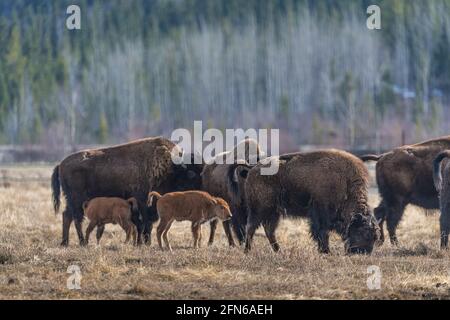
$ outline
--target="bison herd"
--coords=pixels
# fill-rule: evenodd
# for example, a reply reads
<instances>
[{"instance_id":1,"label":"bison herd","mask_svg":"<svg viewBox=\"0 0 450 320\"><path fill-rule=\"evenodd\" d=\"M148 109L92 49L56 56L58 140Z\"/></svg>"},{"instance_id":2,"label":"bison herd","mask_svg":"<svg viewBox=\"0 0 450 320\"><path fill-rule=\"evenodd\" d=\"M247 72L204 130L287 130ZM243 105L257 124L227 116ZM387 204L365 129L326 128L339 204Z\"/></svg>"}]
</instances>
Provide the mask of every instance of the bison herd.
<instances>
[{"instance_id":1,"label":"bison herd","mask_svg":"<svg viewBox=\"0 0 450 320\"><path fill-rule=\"evenodd\" d=\"M171 141L161 137L143 139L113 147L82 151L69 156L54 168L51 181L53 202L56 213L60 206L61 188L66 201L62 226L62 246L68 246L70 225L74 222L80 245L87 245L92 230L97 226L97 241L100 241L106 223L119 223L126 232L128 241L132 235L134 244L150 243L153 224L159 220L157 235L159 246L163 249L162 240L171 251L167 233L173 221L191 220L195 247L199 246L201 239L201 224L210 221L209 245L213 243L218 218L222 222L230 247L235 245L234 236L245 248L245 252L251 250L253 237L258 227L262 226L273 250L281 250L275 231L282 216L301 217L309 219L311 236L317 242L319 253L329 253L329 231L334 231L344 240L346 253L371 253L375 245L384 241L383 226L385 222L391 243L398 244L396 229L407 205L411 204L428 209L441 209L441 248L447 248L450 228L450 136L411 145L403 146L381 155L364 155L359 158L347 152L333 149L303 153L292 153L267 158L254 140L247 139L239 143L245 145L245 154L241 157L231 151L216 155L224 160L232 156L234 161L216 161L206 164L201 161L194 161L195 155L187 154ZM376 175L381 201L373 213L368 204L368 171L363 161L376 161ZM263 175L260 170L274 163L280 168L275 175ZM85 236L81 226L85 216L90 220ZM182 157L181 164L171 160L174 154Z\"/></svg>"}]
</instances>

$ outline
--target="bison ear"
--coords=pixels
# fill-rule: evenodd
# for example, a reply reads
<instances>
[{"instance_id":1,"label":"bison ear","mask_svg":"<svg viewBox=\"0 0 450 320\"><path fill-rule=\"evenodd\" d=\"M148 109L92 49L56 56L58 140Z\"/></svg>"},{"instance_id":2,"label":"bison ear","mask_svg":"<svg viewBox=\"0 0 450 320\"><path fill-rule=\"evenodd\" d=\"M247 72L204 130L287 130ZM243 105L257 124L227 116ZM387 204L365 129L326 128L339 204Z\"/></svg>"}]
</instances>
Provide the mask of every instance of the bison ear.
<instances>
[{"instance_id":1,"label":"bison ear","mask_svg":"<svg viewBox=\"0 0 450 320\"><path fill-rule=\"evenodd\" d=\"M240 177L244 179L246 179L248 175L249 168L248 168L244 166L237 166L234 171L233 178L233 180L234 182L238 182L239 178Z\"/></svg>"}]
</instances>

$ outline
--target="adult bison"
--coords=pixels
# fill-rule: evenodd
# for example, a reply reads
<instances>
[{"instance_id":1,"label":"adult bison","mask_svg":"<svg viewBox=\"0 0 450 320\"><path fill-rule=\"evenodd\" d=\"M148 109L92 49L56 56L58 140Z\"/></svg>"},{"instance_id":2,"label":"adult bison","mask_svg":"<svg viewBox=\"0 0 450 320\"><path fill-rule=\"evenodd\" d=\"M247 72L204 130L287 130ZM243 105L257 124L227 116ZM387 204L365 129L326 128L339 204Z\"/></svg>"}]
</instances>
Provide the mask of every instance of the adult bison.
<instances>
[{"instance_id":1,"label":"adult bison","mask_svg":"<svg viewBox=\"0 0 450 320\"><path fill-rule=\"evenodd\" d=\"M60 206L60 186L63 190L66 200L66 208L63 213L62 245L68 246L70 224L74 221L81 246L85 244L82 229L83 214L82 205L84 201L97 197L118 197L126 199L134 197L138 200L140 216L133 215L133 222L137 225L138 237L138 243L142 243L141 236L142 231L146 242L150 240L152 225L158 218L155 208L146 208L146 198L150 190L162 193L195 189L199 189L201 185L201 179L200 175L203 165L191 164L175 164L172 160L172 152L181 153L182 151L171 141L161 137L147 138L108 148L95 149L78 152L67 157L54 169L52 177L53 205L57 213Z\"/></svg>"},{"instance_id":2,"label":"adult bison","mask_svg":"<svg viewBox=\"0 0 450 320\"><path fill-rule=\"evenodd\" d=\"M348 153L336 150L325 150L306 153L296 153L268 158L249 170L245 184L245 192L248 209L248 217L245 249L247 253L251 248L254 233L259 226L263 225L267 237L274 251L280 250L275 232L282 215L310 218L312 236L317 242L320 253L329 253L329 232L334 230L344 239L347 253L370 253L379 234L377 223L369 208L367 187L368 173L362 161ZM262 167L268 165L269 161L278 161L279 169L276 175L261 175L260 171Z\"/></svg>"},{"instance_id":3,"label":"adult bison","mask_svg":"<svg viewBox=\"0 0 450 320\"><path fill-rule=\"evenodd\" d=\"M237 144L234 149L223 153L216 156L213 163L209 164L205 164L202 173L202 190L207 192L216 197L220 197L229 203L233 215L231 220L223 221L223 227L230 246L234 246L234 242L230 226L230 223L240 244L244 242L246 219L247 221L246 208L244 198L240 196L236 196L232 189L236 186L234 181L230 183L231 179L235 172L236 164L242 160L245 162L256 163L264 154L257 142L252 139L245 139ZM209 241L210 246L213 243L218 221L213 219L210 224L211 227ZM221 161L218 163L219 157Z\"/></svg>"},{"instance_id":4,"label":"adult bison","mask_svg":"<svg viewBox=\"0 0 450 320\"><path fill-rule=\"evenodd\" d=\"M366 155L359 157L364 161L377 161L376 168L376 178L381 199L380 203L374 211L376 219L380 221L381 235L381 241L384 241L383 224L385 220L391 243L397 246L398 242L396 234L397 227L403 215L405 208L409 203L427 209L438 209L439 205L438 194L433 183L433 161L438 154L442 151L450 148L450 135L416 144L403 146L381 155Z\"/></svg>"},{"instance_id":5,"label":"adult bison","mask_svg":"<svg viewBox=\"0 0 450 320\"><path fill-rule=\"evenodd\" d=\"M448 249L448 239L450 231L450 150L446 150L438 154L434 161L433 179L435 184L436 189L439 193L440 205L441 212L440 219L441 247L443 249Z\"/></svg>"}]
</instances>

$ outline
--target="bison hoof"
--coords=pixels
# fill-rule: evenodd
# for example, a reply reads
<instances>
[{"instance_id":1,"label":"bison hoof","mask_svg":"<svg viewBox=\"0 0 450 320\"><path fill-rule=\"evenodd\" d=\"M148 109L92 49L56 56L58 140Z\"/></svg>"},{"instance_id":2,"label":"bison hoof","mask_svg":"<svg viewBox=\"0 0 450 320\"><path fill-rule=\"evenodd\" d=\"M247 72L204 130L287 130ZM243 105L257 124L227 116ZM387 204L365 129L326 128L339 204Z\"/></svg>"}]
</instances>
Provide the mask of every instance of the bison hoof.
<instances>
[{"instance_id":1,"label":"bison hoof","mask_svg":"<svg viewBox=\"0 0 450 320\"><path fill-rule=\"evenodd\" d=\"M68 241L67 240L63 240L60 244L60 246L65 247L69 246L68 245Z\"/></svg>"}]
</instances>

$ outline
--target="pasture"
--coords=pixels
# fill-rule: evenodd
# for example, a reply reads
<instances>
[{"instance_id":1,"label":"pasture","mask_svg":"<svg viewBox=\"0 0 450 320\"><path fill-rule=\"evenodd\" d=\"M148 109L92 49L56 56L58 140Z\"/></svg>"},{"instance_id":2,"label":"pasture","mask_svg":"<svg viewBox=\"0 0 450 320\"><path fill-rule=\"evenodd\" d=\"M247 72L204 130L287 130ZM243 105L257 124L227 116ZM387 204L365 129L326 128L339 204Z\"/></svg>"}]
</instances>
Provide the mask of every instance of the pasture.
<instances>
[{"instance_id":1,"label":"pasture","mask_svg":"<svg viewBox=\"0 0 450 320\"><path fill-rule=\"evenodd\" d=\"M398 230L400 247L393 247L387 242L370 256L344 256L342 241L334 234L331 239L331 255L319 255L315 244L309 237L307 221L284 219L277 232L282 251L276 254L272 252L261 228L256 233L253 252L246 256L241 247L229 248L222 227L218 228L214 245L206 247L209 225L203 225L203 241L201 249L192 249L192 237L189 223L175 223L170 231L170 238L174 252L161 252L157 247L154 231L151 246L135 247L123 244L125 236L120 227L108 224L100 246L95 245L94 236L87 248L79 248L74 226L71 227L70 245L67 249L59 246L61 239L61 214L55 215L52 208L49 181L52 167L48 166L2 167L3 181L0 181L0 299L229 299L450 299L450 253L439 250L439 213L427 213L414 207L408 208ZM373 265L378 266L382 273L380 290L370 290L366 282L370 276L366 269ZM80 290L68 289L67 283L71 275L67 270L70 265L77 265L81 271ZM371 205L375 206L378 201L377 189L372 185L370 192Z\"/></svg>"}]
</instances>

